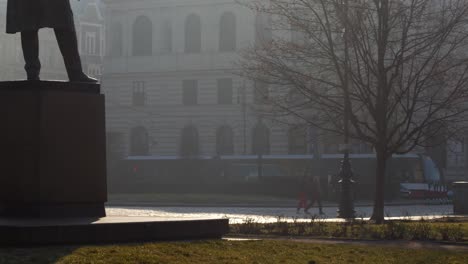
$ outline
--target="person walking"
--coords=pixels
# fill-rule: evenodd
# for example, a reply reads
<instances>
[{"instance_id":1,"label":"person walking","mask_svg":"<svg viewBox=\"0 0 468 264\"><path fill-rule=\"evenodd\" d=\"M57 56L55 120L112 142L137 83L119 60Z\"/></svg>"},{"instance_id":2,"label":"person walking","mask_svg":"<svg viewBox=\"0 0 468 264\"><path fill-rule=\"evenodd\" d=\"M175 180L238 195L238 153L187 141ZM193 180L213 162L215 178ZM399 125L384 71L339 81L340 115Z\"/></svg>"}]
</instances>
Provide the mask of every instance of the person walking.
<instances>
[{"instance_id":1,"label":"person walking","mask_svg":"<svg viewBox=\"0 0 468 264\"><path fill-rule=\"evenodd\" d=\"M303 208L305 212L305 210L307 207L307 193L306 184L307 178L305 175L299 182L299 186L298 201L296 213L299 214L301 209Z\"/></svg>"},{"instance_id":2,"label":"person walking","mask_svg":"<svg viewBox=\"0 0 468 264\"><path fill-rule=\"evenodd\" d=\"M83 72L80 57L78 51L78 45L73 16L69 0L8 0L7 5L7 11L6 32L10 34L21 33L21 41L25 63L25 68L28 80L40 80L40 76L41 64L39 58L39 48L38 31L42 28L53 28L55 33L59 48L62 54L69 79L72 82L79 82L96 83L97 80L89 77Z\"/></svg>"},{"instance_id":3,"label":"person walking","mask_svg":"<svg viewBox=\"0 0 468 264\"><path fill-rule=\"evenodd\" d=\"M319 214L323 215L324 214L322 206L321 197L321 192L320 179L317 175L313 177L309 176L307 183L306 181L306 186L308 193L309 204L307 206L304 211L305 213L310 214L309 209L313 207L315 203L317 203L319 210Z\"/></svg>"}]
</instances>

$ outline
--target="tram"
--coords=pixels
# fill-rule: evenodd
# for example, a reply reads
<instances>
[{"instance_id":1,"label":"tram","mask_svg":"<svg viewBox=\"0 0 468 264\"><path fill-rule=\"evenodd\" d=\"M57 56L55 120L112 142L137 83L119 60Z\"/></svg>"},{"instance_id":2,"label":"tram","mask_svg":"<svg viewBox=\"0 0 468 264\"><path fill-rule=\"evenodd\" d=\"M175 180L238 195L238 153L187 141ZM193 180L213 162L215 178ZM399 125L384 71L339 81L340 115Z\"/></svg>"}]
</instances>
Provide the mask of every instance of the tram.
<instances>
[{"instance_id":1,"label":"tram","mask_svg":"<svg viewBox=\"0 0 468 264\"><path fill-rule=\"evenodd\" d=\"M109 181L111 192L167 192L251 194L261 194L283 196L295 196L301 181L306 174L319 177L323 195L325 199L336 199L339 187L337 183L342 154L323 154L319 156L309 155L240 155L202 156L187 158L175 156L129 156L120 162L118 168L114 169ZM429 191L431 186L439 184L441 180L439 169L429 156L411 153L402 155L395 155L388 160L386 174L386 198L391 199L403 196L409 198L423 198ZM376 164L376 154L350 154L353 176L355 183L353 187L356 199L370 199L374 196Z\"/></svg>"}]
</instances>

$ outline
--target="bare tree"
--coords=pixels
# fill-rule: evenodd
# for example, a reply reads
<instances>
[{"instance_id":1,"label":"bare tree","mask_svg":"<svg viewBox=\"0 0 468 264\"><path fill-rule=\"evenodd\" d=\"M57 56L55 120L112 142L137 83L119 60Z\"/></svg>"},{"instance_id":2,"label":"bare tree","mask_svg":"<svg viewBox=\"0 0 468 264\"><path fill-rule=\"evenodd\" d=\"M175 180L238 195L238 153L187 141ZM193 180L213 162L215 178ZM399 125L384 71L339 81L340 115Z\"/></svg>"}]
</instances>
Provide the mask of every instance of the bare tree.
<instances>
[{"instance_id":1,"label":"bare tree","mask_svg":"<svg viewBox=\"0 0 468 264\"><path fill-rule=\"evenodd\" d=\"M348 136L368 143L375 149L377 161L374 209L372 219L379 223L384 222L384 186L386 162L394 154L406 153L419 146L424 146L436 135L443 131L448 135L462 128L466 123L468 80L467 48L468 28L468 0L255 0L246 4L258 13L270 17L264 26L271 29L273 37L258 42L243 53L239 66L243 75L253 80L270 84L267 111L273 112L276 118L283 117L288 120L300 120L330 132Z\"/></svg>"}]
</instances>

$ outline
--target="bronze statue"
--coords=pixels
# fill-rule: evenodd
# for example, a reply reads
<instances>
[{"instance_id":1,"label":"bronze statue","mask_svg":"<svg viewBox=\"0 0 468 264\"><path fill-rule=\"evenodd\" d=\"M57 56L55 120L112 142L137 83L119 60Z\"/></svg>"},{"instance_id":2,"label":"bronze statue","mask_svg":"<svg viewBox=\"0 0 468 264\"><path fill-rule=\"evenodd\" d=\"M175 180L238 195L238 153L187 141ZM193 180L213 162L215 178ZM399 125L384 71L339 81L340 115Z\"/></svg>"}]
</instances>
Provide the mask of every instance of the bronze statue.
<instances>
[{"instance_id":1,"label":"bronze statue","mask_svg":"<svg viewBox=\"0 0 468 264\"><path fill-rule=\"evenodd\" d=\"M28 80L39 80L41 65L39 59L39 51L38 30L42 28L53 28L55 33L59 48L62 54L69 79L72 82L97 82L97 80L89 77L83 72L80 57L78 51L78 45L73 16L69 0L8 0L7 7L7 24L6 29L7 33L14 33L21 32L21 38L22 46L25 62L25 68Z\"/></svg>"}]
</instances>

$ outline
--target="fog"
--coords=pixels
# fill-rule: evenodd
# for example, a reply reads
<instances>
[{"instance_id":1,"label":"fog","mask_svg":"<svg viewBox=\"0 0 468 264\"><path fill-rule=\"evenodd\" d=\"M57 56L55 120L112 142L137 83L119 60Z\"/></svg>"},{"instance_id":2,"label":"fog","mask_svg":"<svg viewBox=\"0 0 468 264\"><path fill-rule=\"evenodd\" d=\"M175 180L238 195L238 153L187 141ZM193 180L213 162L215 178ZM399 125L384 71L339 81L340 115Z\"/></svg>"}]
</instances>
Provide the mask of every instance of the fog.
<instances>
[{"instance_id":1,"label":"fog","mask_svg":"<svg viewBox=\"0 0 468 264\"><path fill-rule=\"evenodd\" d=\"M304 126L291 126L278 123L256 110L266 95L255 92L255 87L266 86L241 77L235 63L239 58L241 51L271 37L267 23L268 19L233 1L203 1L188 4L184 1L149 2L137 1L130 4L106 3L107 55L104 60L102 84L106 98L108 142L111 175L115 175L117 180L110 186L117 192L152 192L199 193L239 195L269 195L292 198L296 196L298 184L317 146L317 140L313 138L314 129ZM323 178L323 184L327 187L339 167L339 158L333 157L328 167L314 172ZM330 154L335 154L332 149L338 149L338 144L328 147ZM296 154L294 162L289 154Z\"/></svg>"},{"instance_id":2,"label":"fog","mask_svg":"<svg viewBox=\"0 0 468 264\"><path fill-rule=\"evenodd\" d=\"M306 175L318 177L324 200L337 201L337 180L342 156L341 147L342 137L322 133L315 128L298 122L289 124L279 122L265 111L270 89L269 85L240 77L237 63L242 51L278 35L271 33L268 16L258 14L233 0L111 1L72 1L83 65L86 73L100 79L102 92L106 98L107 155L108 163L108 185L111 201L142 201L168 203L198 201L202 203L236 203L266 202L270 196L293 204ZM396 177L388 184L388 197L392 199L400 198L399 182L426 183L425 177L439 177L437 172L424 170L419 154L425 154L422 150L395 158L387 171ZM372 199L376 161L371 146L354 140L350 145L354 176L358 183L355 193L356 199ZM25 79L19 34L9 35L2 33L0 37L0 81ZM40 55L42 66L41 79L67 80L63 62L52 31L44 28L40 33ZM446 151L449 168L464 166L463 142L455 140L448 145L456 151ZM0 0L0 26L5 27L6 0ZM279 34L284 38L297 39L293 32L284 31ZM454 179L465 175L452 169Z\"/></svg>"}]
</instances>

